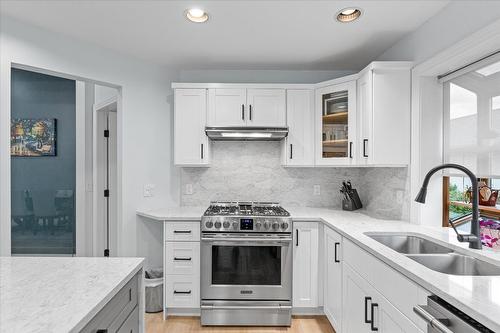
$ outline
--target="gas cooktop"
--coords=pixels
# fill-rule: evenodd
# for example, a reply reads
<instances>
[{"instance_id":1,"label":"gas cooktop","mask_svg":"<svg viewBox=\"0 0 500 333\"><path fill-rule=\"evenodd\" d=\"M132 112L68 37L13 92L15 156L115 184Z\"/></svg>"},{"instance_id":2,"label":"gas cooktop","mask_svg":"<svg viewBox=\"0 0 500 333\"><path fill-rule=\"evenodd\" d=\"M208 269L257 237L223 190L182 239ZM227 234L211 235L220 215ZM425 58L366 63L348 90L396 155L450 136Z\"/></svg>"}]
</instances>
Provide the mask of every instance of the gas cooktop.
<instances>
[{"instance_id":1,"label":"gas cooktop","mask_svg":"<svg viewBox=\"0 0 500 333\"><path fill-rule=\"evenodd\" d=\"M202 232L234 232L257 233L264 233L268 232L277 233L290 233L292 226L290 215L286 210L277 203L265 202L212 202L202 217L202 224L201 226Z\"/></svg>"},{"instance_id":2,"label":"gas cooktop","mask_svg":"<svg viewBox=\"0 0 500 333\"><path fill-rule=\"evenodd\" d=\"M212 202L207 210L205 211L204 216L229 216L233 215L238 216L267 216L286 217L290 216L289 212L287 211L277 203L265 202Z\"/></svg>"}]
</instances>

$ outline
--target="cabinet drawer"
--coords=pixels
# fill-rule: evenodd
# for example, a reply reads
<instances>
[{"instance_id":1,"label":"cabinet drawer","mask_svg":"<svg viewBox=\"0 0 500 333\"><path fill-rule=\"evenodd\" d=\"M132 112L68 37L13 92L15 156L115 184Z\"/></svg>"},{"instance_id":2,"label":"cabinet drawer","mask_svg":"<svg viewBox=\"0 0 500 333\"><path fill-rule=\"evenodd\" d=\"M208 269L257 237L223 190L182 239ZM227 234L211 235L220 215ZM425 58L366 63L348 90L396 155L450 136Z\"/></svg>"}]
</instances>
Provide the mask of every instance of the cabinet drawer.
<instances>
[{"instance_id":1,"label":"cabinet drawer","mask_svg":"<svg viewBox=\"0 0 500 333\"><path fill-rule=\"evenodd\" d=\"M351 242L344 239L344 262L348 264L363 277L391 303L401 312L410 319L422 330L426 331L426 326L423 320L418 317L413 311L413 307L417 304L426 304L426 297L431 294L426 290L372 255Z\"/></svg>"},{"instance_id":2,"label":"cabinet drawer","mask_svg":"<svg viewBox=\"0 0 500 333\"><path fill-rule=\"evenodd\" d=\"M137 306L129 315L122 325L116 332L119 333L138 333L139 331L139 310ZM114 332L113 330L109 333Z\"/></svg>"},{"instance_id":3,"label":"cabinet drawer","mask_svg":"<svg viewBox=\"0 0 500 333\"><path fill-rule=\"evenodd\" d=\"M198 276L182 275L170 275L166 277L166 307L175 308L198 308L200 305L200 293L199 295L200 282Z\"/></svg>"},{"instance_id":4,"label":"cabinet drawer","mask_svg":"<svg viewBox=\"0 0 500 333\"><path fill-rule=\"evenodd\" d=\"M138 275L136 275L119 291L89 323L84 328L81 332L95 333L98 330L116 331L131 312L137 305L138 301Z\"/></svg>"},{"instance_id":5,"label":"cabinet drawer","mask_svg":"<svg viewBox=\"0 0 500 333\"><path fill-rule=\"evenodd\" d=\"M164 231L165 229L165 241L200 241L200 222L196 221L189 221L187 222L164 222L165 224Z\"/></svg>"},{"instance_id":6,"label":"cabinet drawer","mask_svg":"<svg viewBox=\"0 0 500 333\"><path fill-rule=\"evenodd\" d=\"M188 275L199 276L200 260L200 242L165 242L165 275Z\"/></svg>"}]
</instances>

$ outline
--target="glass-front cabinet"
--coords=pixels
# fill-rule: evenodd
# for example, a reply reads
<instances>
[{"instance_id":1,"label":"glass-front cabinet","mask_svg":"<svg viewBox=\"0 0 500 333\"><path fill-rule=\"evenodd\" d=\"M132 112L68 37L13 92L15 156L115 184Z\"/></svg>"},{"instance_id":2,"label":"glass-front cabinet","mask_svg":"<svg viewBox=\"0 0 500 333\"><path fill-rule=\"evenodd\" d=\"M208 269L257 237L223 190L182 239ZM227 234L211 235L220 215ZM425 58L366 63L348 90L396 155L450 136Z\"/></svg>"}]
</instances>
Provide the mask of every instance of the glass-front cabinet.
<instances>
[{"instance_id":1,"label":"glass-front cabinet","mask_svg":"<svg viewBox=\"0 0 500 333\"><path fill-rule=\"evenodd\" d=\"M353 81L321 88L316 90L316 122L317 126L316 131L316 163L319 165L349 165L354 163L355 155L354 151L356 134L356 83Z\"/></svg>"}]
</instances>

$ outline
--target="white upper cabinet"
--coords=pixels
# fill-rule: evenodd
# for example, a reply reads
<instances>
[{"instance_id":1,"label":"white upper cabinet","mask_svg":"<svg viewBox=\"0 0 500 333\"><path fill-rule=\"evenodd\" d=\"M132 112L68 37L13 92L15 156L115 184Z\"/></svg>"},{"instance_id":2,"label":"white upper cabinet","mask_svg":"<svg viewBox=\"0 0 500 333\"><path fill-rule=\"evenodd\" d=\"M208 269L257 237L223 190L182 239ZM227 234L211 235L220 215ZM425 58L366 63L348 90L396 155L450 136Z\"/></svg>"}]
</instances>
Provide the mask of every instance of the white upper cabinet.
<instances>
[{"instance_id":1,"label":"white upper cabinet","mask_svg":"<svg viewBox=\"0 0 500 333\"><path fill-rule=\"evenodd\" d=\"M248 114L247 125L249 126L266 127L281 127L286 126L286 95L284 89L247 89L247 98Z\"/></svg>"},{"instance_id":2,"label":"white upper cabinet","mask_svg":"<svg viewBox=\"0 0 500 333\"><path fill-rule=\"evenodd\" d=\"M316 89L316 136L315 140L316 146L316 165L329 165L333 166L340 165L355 165L355 160L354 149L356 138L356 81L351 81L322 88Z\"/></svg>"},{"instance_id":3,"label":"white upper cabinet","mask_svg":"<svg viewBox=\"0 0 500 333\"><path fill-rule=\"evenodd\" d=\"M314 166L314 91L309 89L303 90L287 90L287 96L286 101L287 109L286 113L287 123L289 130L287 138L284 140L283 157L282 164L285 166Z\"/></svg>"},{"instance_id":4,"label":"white upper cabinet","mask_svg":"<svg viewBox=\"0 0 500 333\"><path fill-rule=\"evenodd\" d=\"M293 269L293 306L297 308L312 307L314 308L318 306L318 254L319 226L317 222L293 222L294 230Z\"/></svg>"},{"instance_id":5,"label":"white upper cabinet","mask_svg":"<svg viewBox=\"0 0 500 333\"><path fill-rule=\"evenodd\" d=\"M209 89L209 97L208 126L225 126L229 127L234 126L244 126L246 123L246 89L218 89Z\"/></svg>"},{"instance_id":6,"label":"white upper cabinet","mask_svg":"<svg viewBox=\"0 0 500 333\"><path fill-rule=\"evenodd\" d=\"M207 100L206 89L175 89L174 134L174 161L175 165L193 166L206 166L209 162L209 150L208 139L205 133L205 129L207 109Z\"/></svg>"},{"instance_id":7,"label":"white upper cabinet","mask_svg":"<svg viewBox=\"0 0 500 333\"><path fill-rule=\"evenodd\" d=\"M404 62L390 63L374 63L362 71L357 82L358 98L358 127L359 131L357 154L359 165L405 165L410 163L410 86L410 63Z\"/></svg>"},{"instance_id":8,"label":"white upper cabinet","mask_svg":"<svg viewBox=\"0 0 500 333\"><path fill-rule=\"evenodd\" d=\"M209 90L209 95L208 126L227 127L255 126L260 127L281 127L286 126L286 96L285 89L258 89L214 88Z\"/></svg>"}]
</instances>

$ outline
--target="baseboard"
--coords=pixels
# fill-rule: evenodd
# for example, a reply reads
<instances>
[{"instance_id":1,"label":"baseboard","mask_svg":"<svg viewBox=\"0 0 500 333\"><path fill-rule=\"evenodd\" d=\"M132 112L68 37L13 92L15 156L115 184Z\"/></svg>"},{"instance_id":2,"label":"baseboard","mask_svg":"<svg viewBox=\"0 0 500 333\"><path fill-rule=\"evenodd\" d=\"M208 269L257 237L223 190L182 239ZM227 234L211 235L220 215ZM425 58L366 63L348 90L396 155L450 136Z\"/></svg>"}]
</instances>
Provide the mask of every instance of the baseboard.
<instances>
[{"instance_id":1,"label":"baseboard","mask_svg":"<svg viewBox=\"0 0 500 333\"><path fill-rule=\"evenodd\" d=\"M165 314L168 316L200 316L200 308L167 308L169 309L165 309Z\"/></svg>"},{"instance_id":2,"label":"baseboard","mask_svg":"<svg viewBox=\"0 0 500 333\"><path fill-rule=\"evenodd\" d=\"M323 307L319 307L311 308L307 307L300 308L302 307L296 307L292 308L292 315L299 316L313 316L324 315Z\"/></svg>"}]
</instances>

